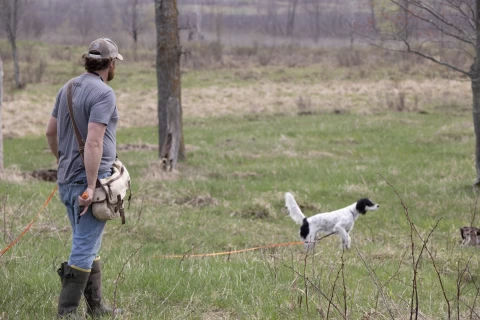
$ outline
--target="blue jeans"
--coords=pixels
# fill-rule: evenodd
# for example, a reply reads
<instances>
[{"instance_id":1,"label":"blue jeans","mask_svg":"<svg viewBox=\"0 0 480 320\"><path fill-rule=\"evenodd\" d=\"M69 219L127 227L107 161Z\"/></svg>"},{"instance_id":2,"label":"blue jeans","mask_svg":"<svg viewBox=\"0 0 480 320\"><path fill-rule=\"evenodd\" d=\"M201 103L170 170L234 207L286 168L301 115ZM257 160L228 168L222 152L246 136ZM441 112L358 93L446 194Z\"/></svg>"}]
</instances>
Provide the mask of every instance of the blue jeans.
<instances>
[{"instance_id":1,"label":"blue jeans","mask_svg":"<svg viewBox=\"0 0 480 320\"><path fill-rule=\"evenodd\" d=\"M90 271L93 262L96 257L101 246L103 232L106 222L97 220L93 215L91 205L85 214L79 218L80 208L78 204L78 197L87 189L87 180L84 176L75 179L72 183L59 184L59 192L62 203L65 205L72 229L73 233L72 238L72 245L68 265L86 272ZM110 172L97 175L99 179L108 177L112 174Z\"/></svg>"}]
</instances>

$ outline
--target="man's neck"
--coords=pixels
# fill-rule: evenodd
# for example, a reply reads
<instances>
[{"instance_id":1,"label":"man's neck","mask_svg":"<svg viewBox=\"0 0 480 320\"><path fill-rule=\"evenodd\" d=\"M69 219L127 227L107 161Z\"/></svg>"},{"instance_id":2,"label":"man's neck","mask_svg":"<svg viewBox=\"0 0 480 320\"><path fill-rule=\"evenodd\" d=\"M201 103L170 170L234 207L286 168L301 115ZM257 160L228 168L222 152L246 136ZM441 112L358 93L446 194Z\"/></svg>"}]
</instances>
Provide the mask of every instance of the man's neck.
<instances>
[{"instance_id":1,"label":"man's neck","mask_svg":"<svg viewBox=\"0 0 480 320\"><path fill-rule=\"evenodd\" d=\"M108 69L104 69L106 70L98 70L94 72L91 72L87 71L88 74L92 75L97 76L105 83L108 77Z\"/></svg>"}]
</instances>

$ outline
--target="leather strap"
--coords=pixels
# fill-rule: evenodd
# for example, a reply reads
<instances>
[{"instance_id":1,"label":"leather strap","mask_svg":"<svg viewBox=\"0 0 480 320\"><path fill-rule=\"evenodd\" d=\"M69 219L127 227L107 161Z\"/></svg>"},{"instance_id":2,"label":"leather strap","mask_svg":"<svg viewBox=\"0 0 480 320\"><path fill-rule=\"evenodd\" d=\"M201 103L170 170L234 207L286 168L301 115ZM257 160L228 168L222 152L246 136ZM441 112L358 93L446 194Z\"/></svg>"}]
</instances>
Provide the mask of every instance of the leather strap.
<instances>
[{"instance_id":1,"label":"leather strap","mask_svg":"<svg viewBox=\"0 0 480 320\"><path fill-rule=\"evenodd\" d=\"M82 160L83 163L84 161L84 152L85 142L81 136L79 130L77 126L74 118L73 107L73 92L72 94L73 80L75 79L73 79L69 81L67 88L67 103L68 105L70 118L72 123L77 141L78 146L78 150L81 156Z\"/></svg>"},{"instance_id":2,"label":"leather strap","mask_svg":"<svg viewBox=\"0 0 480 320\"><path fill-rule=\"evenodd\" d=\"M67 89L67 103L70 117L75 134L78 146L78 150L81 156L82 162L83 162L85 167L84 157L84 154L85 142L83 139L77 126L74 118L73 105L73 94L72 90L73 86L73 81L76 79L73 79L68 82ZM96 187L100 187L101 185L100 180L99 182L98 176L96 182Z\"/></svg>"}]
</instances>

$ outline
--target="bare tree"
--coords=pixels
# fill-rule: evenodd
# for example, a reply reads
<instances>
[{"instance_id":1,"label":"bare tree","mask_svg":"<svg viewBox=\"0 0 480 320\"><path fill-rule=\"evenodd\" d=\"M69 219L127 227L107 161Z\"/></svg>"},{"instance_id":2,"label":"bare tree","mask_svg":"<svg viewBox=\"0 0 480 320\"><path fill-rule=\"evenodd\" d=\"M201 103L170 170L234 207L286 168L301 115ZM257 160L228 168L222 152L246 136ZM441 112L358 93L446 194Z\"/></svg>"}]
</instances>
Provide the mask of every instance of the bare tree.
<instances>
[{"instance_id":1,"label":"bare tree","mask_svg":"<svg viewBox=\"0 0 480 320\"><path fill-rule=\"evenodd\" d=\"M287 19L286 32L287 36L292 36L294 30L295 22L296 10L298 2L298 0L289 0L288 2L287 15Z\"/></svg>"},{"instance_id":2,"label":"bare tree","mask_svg":"<svg viewBox=\"0 0 480 320\"><path fill-rule=\"evenodd\" d=\"M398 10L386 12L381 16L382 27L380 31L381 37L370 43L387 50L401 51L420 56L433 62L451 69L469 78L471 82L473 101L473 122L476 139L475 154L476 178L474 182L474 186L480 186L480 0L389 0ZM450 51L455 51L457 55L462 55L462 59L450 60L440 53L445 52L444 46ZM415 40L411 35L414 29L417 33ZM441 41L442 45L437 45Z\"/></svg>"},{"instance_id":3,"label":"bare tree","mask_svg":"<svg viewBox=\"0 0 480 320\"><path fill-rule=\"evenodd\" d=\"M345 19L344 17L347 27L348 25L348 33L350 41L350 48L353 48L355 36L356 18L355 14L357 9L357 5L358 7L357 0L351 0L349 4L348 10L345 10Z\"/></svg>"},{"instance_id":4,"label":"bare tree","mask_svg":"<svg viewBox=\"0 0 480 320\"><path fill-rule=\"evenodd\" d=\"M267 14L266 12L265 26L264 28L266 33L269 34L273 35L275 37L278 35L283 35L283 30L281 25L280 24L278 16L278 8L276 0L268 0L268 2L266 6Z\"/></svg>"},{"instance_id":5,"label":"bare tree","mask_svg":"<svg viewBox=\"0 0 480 320\"><path fill-rule=\"evenodd\" d=\"M3 136L2 127L3 123L2 118L2 111L3 91L3 63L1 57L0 58L0 173L3 172L4 168L3 153Z\"/></svg>"},{"instance_id":6,"label":"bare tree","mask_svg":"<svg viewBox=\"0 0 480 320\"><path fill-rule=\"evenodd\" d=\"M38 14L37 9L40 9L37 3L33 2L32 5L26 13L23 20L22 25L23 34L27 35L27 36L38 40L43 34L46 28L46 24L44 18Z\"/></svg>"},{"instance_id":7,"label":"bare tree","mask_svg":"<svg viewBox=\"0 0 480 320\"><path fill-rule=\"evenodd\" d=\"M159 156L165 164L165 169L173 169L178 159L185 158L183 141L182 126L181 89L180 60L181 52L179 41L178 16L177 0L155 0L155 12L157 36L157 57L156 62L158 94L159 145Z\"/></svg>"},{"instance_id":8,"label":"bare tree","mask_svg":"<svg viewBox=\"0 0 480 320\"><path fill-rule=\"evenodd\" d=\"M313 33L313 39L316 44L318 43L323 28L321 20L321 10L320 1L323 1L321 0L311 0L305 2L305 7L306 11L309 15L313 21L309 22Z\"/></svg>"},{"instance_id":9,"label":"bare tree","mask_svg":"<svg viewBox=\"0 0 480 320\"><path fill-rule=\"evenodd\" d=\"M95 28L96 23L101 21L100 19L96 19L96 15L98 8L89 0L77 0L75 6L72 6L71 9L70 14L72 18L70 22L74 28L80 35L84 43L87 39L87 38Z\"/></svg>"},{"instance_id":10,"label":"bare tree","mask_svg":"<svg viewBox=\"0 0 480 320\"><path fill-rule=\"evenodd\" d=\"M127 0L124 10L121 17L123 25L126 30L130 35L132 37L133 43L134 60L137 60L137 54L138 38L141 33L145 31L148 25L148 20L146 16L146 12L140 0Z\"/></svg>"},{"instance_id":11,"label":"bare tree","mask_svg":"<svg viewBox=\"0 0 480 320\"><path fill-rule=\"evenodd\" d=\"M370 24L372 29L375 34L378 33L377 22L375 10L376 10L375 0L368 0L368 4L370 13Z\"/></svg>"},{"instance_id":12,"label":"bare tree","mask_svg":"<svg viewBox=\"0 0 480 320\"><path fill-rule=\"evenodd\" d=\"M220 2L220 7L216 2L213 7L214 8L215 24L216 40L219 45L221 42L222 35L223 29L223 1L221 0L216 0Z\"/></svg>"},{"instance_id":13,"label":"bare tree","mask_svg":"<svg viewBox=\"0 0 480 320\"><path fill-rule=\"evenodd\" d=\"M202 25L203 7L198 4L198 0L195 0L195 25L198 34L202 34Z\"/></svg>"},{"instance_id":14,"label":"bare tree","mask_svg":"<svg viewBox=\"0 0 480 320\"><path fill-rule=\"evenodd\" d=\"M7 37L11 47L13 60L14 64L14 70L15 86L22 89L23 85L20 79L20 71L17 44L18 30L21 19L27 9L29 4L29 0L0 0L0 23L3 24L3 27L7 35Z\"/></svg>"}]
</instances>

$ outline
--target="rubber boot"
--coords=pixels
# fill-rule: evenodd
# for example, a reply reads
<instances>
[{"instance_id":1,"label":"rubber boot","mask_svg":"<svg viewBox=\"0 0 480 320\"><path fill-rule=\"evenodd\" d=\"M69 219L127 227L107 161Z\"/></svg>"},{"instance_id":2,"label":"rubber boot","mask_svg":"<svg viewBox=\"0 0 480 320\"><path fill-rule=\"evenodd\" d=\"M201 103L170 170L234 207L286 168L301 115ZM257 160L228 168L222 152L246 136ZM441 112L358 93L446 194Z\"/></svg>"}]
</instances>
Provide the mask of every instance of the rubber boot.
<instances>
[{"instance_id":1,"label":"rubber boot","mask_svg":"<svg viewBox=\"0 0 480 320\"><path fill-rule=\"evenodd\" d=\"M57 318L82 319L83 317L77 316L77 310L89 277L90 273L78 270L70 267L65 261L57 271L61 279L62 287L58 303Z\"/></svg>"},{"instance_id":2,"label":"rubber boot","mask_svg":"<svg viewBox=\"0 0 480 320\"><path fill-rule=\"evenodd\" d=\"M92 265L90 276L88 280L87 285L84 291L84 295L87 303L87 314L95 318L107 315L118 314L122 313L121 309L116 309L113 313L113 309L107 306L102 303L102 283L101 260L95 260Z\"/></svg>"}]
</instances>

